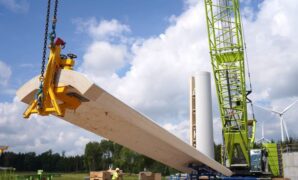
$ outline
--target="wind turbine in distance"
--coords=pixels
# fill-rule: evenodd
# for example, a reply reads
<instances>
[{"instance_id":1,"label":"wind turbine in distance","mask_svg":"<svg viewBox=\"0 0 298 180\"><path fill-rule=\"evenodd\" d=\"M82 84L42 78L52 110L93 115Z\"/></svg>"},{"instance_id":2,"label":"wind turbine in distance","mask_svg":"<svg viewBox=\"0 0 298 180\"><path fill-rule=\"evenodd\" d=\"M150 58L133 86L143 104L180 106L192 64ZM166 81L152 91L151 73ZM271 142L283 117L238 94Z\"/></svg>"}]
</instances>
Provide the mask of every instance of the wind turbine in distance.
<instances>
[{"instance_id":1,"label":"wind turbine in distance","mask_svg":"<svg viewBox=\"0 0 298 180\"><path fill-rule=\"evenodd\" d=\"M296 101L295 101L291 104L288 106L281 112L274 110L263 107L259 105L254 104L256 105L254 106L256 106L267 111L269 111L278 115L280 119L281 135L281 139L283 143L284 141L284 130L285 130L288 142L289 140L289 136L287 127L285 122L283 118L283 115L295 105L298 101L297 99Z\"/></svg>"},{"instance_id":2,"label":"wind turbine in distance","mask_svg":"<svg viewBox=\"0 0 298 180\"><path fill-rule=\"evenodd\" d=\"M261 140L260 138L257 142L256 140L257 143L262 142L271 142L269 140L265 138L264 129L264 122L262 122L262 135Z\"/></svg>"}]
</instances>

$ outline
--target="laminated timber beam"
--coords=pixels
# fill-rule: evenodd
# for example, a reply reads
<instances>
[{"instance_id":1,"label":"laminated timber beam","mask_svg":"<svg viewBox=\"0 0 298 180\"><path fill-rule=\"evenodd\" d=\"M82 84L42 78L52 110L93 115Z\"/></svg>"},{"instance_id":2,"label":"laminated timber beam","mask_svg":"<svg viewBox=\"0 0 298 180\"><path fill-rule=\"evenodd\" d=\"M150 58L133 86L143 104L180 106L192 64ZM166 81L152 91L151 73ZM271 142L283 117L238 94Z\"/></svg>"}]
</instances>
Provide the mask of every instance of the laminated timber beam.
<instances>
[{"instance_id":1,"label":"laminated timber beam","mask_svg":"<svg viewBox=\"0 0 298 180\"><path fill-rule=\"evenodd\" d=\"M68 95L77 98L81 101L81 105L75 110L66 110L64 117L56 116L66 121L124 146L134 151L149 157L173 168L185 173L190 173L194 170L189 167L189 164L194 163L204 165L223 175L229 176L233 175L231 171L219 163L198 151L193 147L186 143L157 124L144 115L122 102L107 92L103 89L87 79L83 74L70 70L61 70L56 76L56 86L68 86ZM17 95L20 101L29 104L34 99L34 95L38 88L39 84L38 76L26 83L17 91Z\"/></svg>"}]
</instances>

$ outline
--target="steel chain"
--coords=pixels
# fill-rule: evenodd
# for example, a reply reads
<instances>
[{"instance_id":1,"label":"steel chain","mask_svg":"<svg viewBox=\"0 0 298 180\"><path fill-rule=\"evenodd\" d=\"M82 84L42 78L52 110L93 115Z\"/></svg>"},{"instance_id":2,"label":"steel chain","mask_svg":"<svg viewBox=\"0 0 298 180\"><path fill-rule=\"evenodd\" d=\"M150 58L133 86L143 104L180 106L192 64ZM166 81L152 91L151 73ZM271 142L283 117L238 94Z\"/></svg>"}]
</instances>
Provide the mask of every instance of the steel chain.
<instances>
[{"instance_id":1,"label":"steel chain","mask_svg":"<svg viewBox=\"0 0 298 180\"><path fill-rule=\"evenodd\" d=\"M48 32L49 20L50 12L51 0L48 0L47 8L46 19L45 29L44 38L44 43L42 57L42 63L41 70L40 81L43 82L44 76L45 65L46 59L47 44Z\"/></svg>"},{"instance_id":2,"label":"steel chain","mask_svg":"<svg viewBox=\"0 0 298 180\"><path fill-rule=\"evenodd\" d=\"M52 23L56 25L53 27L56 27L57 17L58 4L58 0L55 0L55 5L54 10L53 20L54 22Z\"/></svg>"},{"instance_id":3,"label":"steel chain","mask_svg":"<svg viewBox=\"0 0 298 180\"><path fill-rule=\"evenodd\" d=\"M54 41L54 40L56 37L56 28L57 16L58 4L58 0L55 0L54 9L54 11L52 23L52 31L50 35L51 45L53 45Z\"/></svg>"}]
</instances>

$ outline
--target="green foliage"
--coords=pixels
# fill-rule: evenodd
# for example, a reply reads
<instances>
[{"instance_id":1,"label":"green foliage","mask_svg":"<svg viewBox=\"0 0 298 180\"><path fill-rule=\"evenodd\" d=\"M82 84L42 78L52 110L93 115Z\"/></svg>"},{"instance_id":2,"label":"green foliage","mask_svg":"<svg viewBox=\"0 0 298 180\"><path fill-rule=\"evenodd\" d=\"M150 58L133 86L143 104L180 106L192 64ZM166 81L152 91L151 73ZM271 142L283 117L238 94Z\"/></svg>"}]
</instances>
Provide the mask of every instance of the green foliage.
<instances>
[{"instance_id":1,"label":"green foliage","mask_svg":"<svg viewBox=\"0 0 298 180\"><path fill-rule=\"evenodd\" d=\"M118 167L127 173L138 173L145 169L152 172L159 172L164 175L168 175L177 171L147 157L139 154L124 147L116 143L111 142L113 141L102 140L100 143L96 142L91 142L86 145L85 152L85 162L87 169L92 170L105 170L111 167L115 168Z\"/></svg>"},{"instance_id":2,"label":"green foliage","mask_svg":"<svg viewBox=\"0 0 298 180\"><path fill-rule=\"evenodd\" d=\"M99 143L97 142L90 142L86 145L85 150L85 165L87 166L88 170L92 171L100 169L102 169L101 165L102 163L102 149Z\"/></svg>"},{"instance_id":3,"label":"green foliage","mask_svg":"<svg viewBox=\"0 0 298 180\"><path fill-rule=\"evenodd\" d=\"M46 172L86 172L96 170L106 170L110 167L114 168L118 167L126 173L134 173L136 174L145 169L152 172L159 172L165 175L167 175L178 172L177 171L162 164L152 159L145 156L139 154L111 141L105 140L100 141L102 142L89 142L85 147L85 154L80 156L70 156L66 157L64 151L60 154L54 153L50 150L38 155L33 152L25 153L19 153L7 152L3 153L0 157L0 166L7 167L14 167L18 171L36 172L38 169L42 169Z\"/></svg>"},{"instance_id":4,"label":"green foliage","mask_svg":"<svg viewBox=\"0 0 298 180\"><path fill-rule=\"evenodd\" d=\"M221 163L221 150L222 144L214 144L214 157L217 162Z\"/></svg>"},{"instance_id":5,"label":"green foliage","mask_svg":"<svg viewBox=\"0 0 298 180\"><path fill-rule=\"evenodd\" d=\"M15 175L14 173L15 169L13 168L1 168L0 171L0 180L13 180L15 179Z\"/></svg>"},{"instance_id":6,"label":"green foliage","mask_svg":"<svg viewBox=\"0 0 298 180\"><path fill-rule=\"evenodd\" d=\"M84 156L72 156L66 157L57 153L54 153L50 150L38 155L37 156L34 152L24 153L19 153L7 152L3 153L0 157L0 167L12 167L16 168L17 171L28 171L35 172L39 169L42 169L47 172L64 172L83 171L86 169L83 162Z\"/></svg>"}]
</instances>

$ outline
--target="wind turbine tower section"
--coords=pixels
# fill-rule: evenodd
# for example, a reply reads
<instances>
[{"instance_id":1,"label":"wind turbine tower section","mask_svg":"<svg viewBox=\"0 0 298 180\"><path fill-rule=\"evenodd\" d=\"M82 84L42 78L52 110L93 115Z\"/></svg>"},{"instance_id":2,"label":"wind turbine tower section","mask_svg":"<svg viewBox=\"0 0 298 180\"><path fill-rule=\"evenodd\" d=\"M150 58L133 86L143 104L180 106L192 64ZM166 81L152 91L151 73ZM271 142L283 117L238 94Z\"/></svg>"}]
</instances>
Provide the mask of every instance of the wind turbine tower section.
<instances>
[{"instance_id":1,"label":"wind turbine tower section","mask_svg":"<svg viewBox=\"0 0 298 180\"><path fill-rule=\"evenodd\" d=\"M191 77L190 84L190 141L191 145L204 154L214 159L214 148L213 129L212 106L211 89L210 76L210 72L199 72L193 77Z\"/></svg>"}]
</instances>

